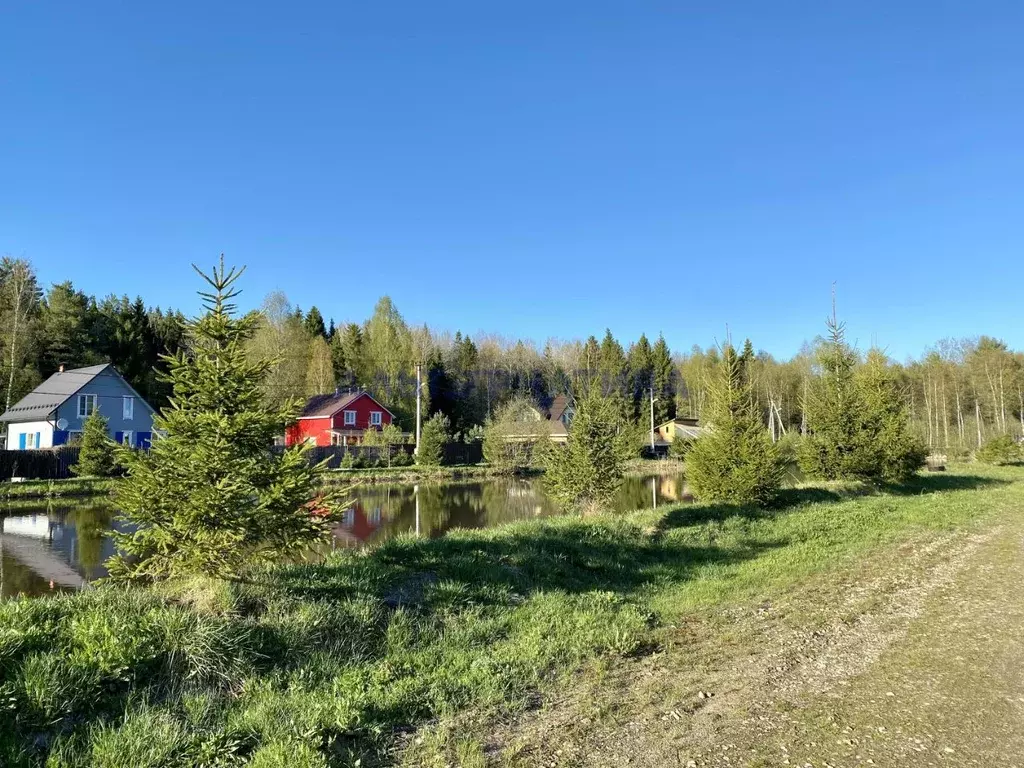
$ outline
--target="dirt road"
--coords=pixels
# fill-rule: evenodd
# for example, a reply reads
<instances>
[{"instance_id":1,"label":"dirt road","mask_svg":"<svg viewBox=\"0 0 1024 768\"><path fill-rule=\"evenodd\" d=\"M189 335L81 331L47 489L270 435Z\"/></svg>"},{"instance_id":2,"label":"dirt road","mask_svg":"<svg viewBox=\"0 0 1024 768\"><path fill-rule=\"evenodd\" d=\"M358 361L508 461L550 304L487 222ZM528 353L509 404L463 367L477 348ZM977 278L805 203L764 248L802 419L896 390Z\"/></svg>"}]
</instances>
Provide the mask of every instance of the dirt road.
<instances>
[{"instance_id":1,"label":"dirt road","mask_svg":"<svg viewBox=\"0 0 1024 768\"><path fill-rule=\"evenodd\" d=\"M662 652L624 664L619 662L585 676L586 682L496 734L489 753L495 764L561 766L849 766L1024 766L1024 517L1005 517L985 529L908 543L795 591L784 599L696 618L674 628Z\"/></svg>"}]
</instances>

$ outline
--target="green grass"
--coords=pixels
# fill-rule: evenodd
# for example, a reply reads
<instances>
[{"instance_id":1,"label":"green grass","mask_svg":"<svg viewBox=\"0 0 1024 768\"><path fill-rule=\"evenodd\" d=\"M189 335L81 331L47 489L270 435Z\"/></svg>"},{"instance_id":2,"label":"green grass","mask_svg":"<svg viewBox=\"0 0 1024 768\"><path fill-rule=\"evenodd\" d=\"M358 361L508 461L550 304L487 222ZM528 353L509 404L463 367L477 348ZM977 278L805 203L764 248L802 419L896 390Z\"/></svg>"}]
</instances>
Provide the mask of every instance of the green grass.
<instances>
[{"instance_id":1,"label":"green grass","mask_svg":"<svg viewBox=\"0 0 1024 768\"><path fill-rule=\"evenodd\" d=\"M324 483L329 484L348 484L355 481L364 482L411 482L421 480L436 481L481 479L500 476L506 473L486 463L427 467L414 465L410 466L359 468L329 470L325 475ZM675 460L632 459L626 463L625 470L627 474L647 475L658 473L678 473L683 471L684 467L682 462ZM518 469L517 474L524 476L537 476L543 474L543 469L539 467Z\"/></svg>"},{"instance_id":2,"label":"green grass","mask_svg":"<svg viewBox=\"0 0 1024 768\"><path fill-rule=\"evenodd\" d=\"M80 766L213 765L305 766L393 764L415 728L423 740L405 759L467 764L483 762L471 729L530 706L537 696L590 661L642 654L658 646L663 626L690 612L772 594L863 553L922 534L970 525L1024 501L1024 469L970 467L878 493L859 487L807 487L787 491L780 507L770 510L694 505L617 516L548 518L486 531L458 532L436 541L401 537L367 553L339 553L324 564L280 567L254 573L247 583L166 585L157 590L103 588L63 597L0 604L0 765Z\"/></svg>"},{"instance_id":3,"label":"green grass","mask_svg":"<svg viewBox=\"0 0 1024 768\"><path fill-rule=\"evenodd\" d=\"M118 483L118 478L76 478L60 480L36 480L20 482L0 482L0 500L17 499L40 499L64 497L76 497L96 495L110 495Z\"/></svg>"}]
</instances>

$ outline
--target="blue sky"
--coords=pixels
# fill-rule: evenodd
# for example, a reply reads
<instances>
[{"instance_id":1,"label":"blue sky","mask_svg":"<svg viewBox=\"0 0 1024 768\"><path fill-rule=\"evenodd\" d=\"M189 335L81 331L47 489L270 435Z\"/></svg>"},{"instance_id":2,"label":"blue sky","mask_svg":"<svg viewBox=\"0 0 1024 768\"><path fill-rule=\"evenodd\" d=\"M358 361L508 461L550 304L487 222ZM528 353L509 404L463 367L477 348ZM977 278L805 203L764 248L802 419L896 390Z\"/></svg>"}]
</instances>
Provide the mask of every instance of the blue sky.
<instances>
[{"instance_id":1,"label":"blue sky","mask_svg":"<svg viewBox=\"0 0 1024 768\"><path fill-rule=\"evenodd\" d=\"M9 2L0 11L0 253L30 258L44 283L68 279L87 292L140 294L150 303L195 309L190 261L211 264L219 253L248 266L245 300L253 305L274 288L339 320L366 318L379 294L389 293L409 322L540 339L600 334L607 325L622 339L662 332L675 350L711 343L729 328L775 354L790 355L823 328L832 280L838 283L840 312L862 348L874 340L902 359L944 336L993 334L1024 348L1020 298L1024 269L1024 6L1018 2L701 3L675 2L116 3Z\"/></svg>"}]
</instances>

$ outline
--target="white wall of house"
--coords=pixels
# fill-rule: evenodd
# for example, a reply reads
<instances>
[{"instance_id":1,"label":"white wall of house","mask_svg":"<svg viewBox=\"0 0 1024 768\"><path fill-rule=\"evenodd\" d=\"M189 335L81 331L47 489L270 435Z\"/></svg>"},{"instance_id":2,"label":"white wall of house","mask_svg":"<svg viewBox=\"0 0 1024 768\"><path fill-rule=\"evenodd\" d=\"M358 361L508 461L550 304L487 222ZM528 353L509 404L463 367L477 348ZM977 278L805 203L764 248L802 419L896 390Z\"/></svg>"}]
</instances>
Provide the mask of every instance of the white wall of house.
<instances>
[{"instance_id":1,"label":"white wall of house","mask_svg":"<svg viewBox=\"0 0 1024 768\"><path fill-rule=\"evenodd\" d=\"M7 450L17 450L21 448L20 436L25 433L26 439L25 448L48 448L53 446L53 435L54 427L52 422L42 421L35 422L12 423L8 425L7 438ZM38 436L38 445L34 444Z\"/></svg>"}]
</instances>

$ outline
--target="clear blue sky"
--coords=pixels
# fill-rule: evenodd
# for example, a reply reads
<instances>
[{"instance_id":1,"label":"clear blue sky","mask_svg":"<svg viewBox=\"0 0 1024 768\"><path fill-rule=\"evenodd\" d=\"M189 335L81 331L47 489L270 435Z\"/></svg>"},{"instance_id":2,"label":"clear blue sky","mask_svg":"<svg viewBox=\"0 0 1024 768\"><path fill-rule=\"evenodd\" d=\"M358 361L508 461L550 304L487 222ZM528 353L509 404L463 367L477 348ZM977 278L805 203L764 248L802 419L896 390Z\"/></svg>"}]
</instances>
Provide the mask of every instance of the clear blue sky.
<instances>
[{"instance_id":1,"label":"clear blue sky","mask_svg":"<svg viewBox=\"0 0 1024 768\"><path fill-rule=\"evenodd\" d=\"M993 334L1024 348L1024 2L668 2L120 3L92 2L7 2L0 11L0 253L30 258L45 283L69 279L87 292L141 294L149 303L195 309L190 262L212 263L220 252L249 267L245 299L255 305L273 288L338 320L366 318L377 296L388 292L409 322L538 338L584 336L610 327L623 340L662 331L674 349L713 342L726 328L781 356L822 330L832 280L838 281L840 311L862 348L875 340L900 359L947 335Z\"/></svg>"}]
</instances>

